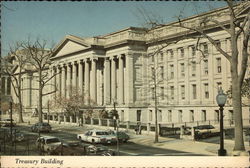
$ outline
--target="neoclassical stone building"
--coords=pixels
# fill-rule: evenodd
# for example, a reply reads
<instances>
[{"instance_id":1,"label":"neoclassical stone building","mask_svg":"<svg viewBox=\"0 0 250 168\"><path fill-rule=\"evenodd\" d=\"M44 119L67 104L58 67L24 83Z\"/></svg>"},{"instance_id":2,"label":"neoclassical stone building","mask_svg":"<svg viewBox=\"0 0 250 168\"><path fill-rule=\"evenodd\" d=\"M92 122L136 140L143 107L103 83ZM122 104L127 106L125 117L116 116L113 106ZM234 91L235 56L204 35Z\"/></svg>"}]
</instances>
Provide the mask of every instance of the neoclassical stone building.
<instances>
[{"instance_id":1,"label":"neoclassical stone building","mask_svg":"<svg viewBox=\"0 0 250 168\"><path fill-rule=\"evenodd\" d=\"M226 58L222 56L210 42L206 39L200 39L198 47L197 42L197 34L175 26L178 22L174 22L149 30L142 28L131 27L108 34L89 38L77 37L72 35L68 35L60 42L55 46L53 56L51 60L53 63L48 70L51 74L58 74L51 82L47 89L52 90L57 88L57 94L61 96L69 97L73 88L77 88L81 94L83 94L94 102L94 108L99 109L112 110L115 101L121 120L134 122L139 121L146 123L154 122L154 103L153 94L156 89L158 102L158 117L159 123L165 124L214 120L219 121L219 112L215 97L218 91L218 87L222 87L224 91L228 90L231 84L230 65ZM218 45L227 52L230 53L230 36L224 31L214 24L210 24L206 28L208 35L215 39ZM187 18L182 21L187 25L194 26L199 22L201 18L212 16L224 24L228 24L229 15L218 16L214 14L226 12L227 8L222 8L216 10ZM244 99L243 115L244 119L244 124L249 124L249 100ZM225 108L225 119L233 120L233 111L229 100ZM31 107L36 100L27 95L27 101ZM156 71L157 87L154 89L152 77ZM249 7L241 8L241 16L249 12ZM250 77L249 67L245 77ZM53 97L49 95L44 102ZM196 47L203 51L203 54L196 49ZM239 42L239 48L243 46Z\"/></svg>"}]
</instances>

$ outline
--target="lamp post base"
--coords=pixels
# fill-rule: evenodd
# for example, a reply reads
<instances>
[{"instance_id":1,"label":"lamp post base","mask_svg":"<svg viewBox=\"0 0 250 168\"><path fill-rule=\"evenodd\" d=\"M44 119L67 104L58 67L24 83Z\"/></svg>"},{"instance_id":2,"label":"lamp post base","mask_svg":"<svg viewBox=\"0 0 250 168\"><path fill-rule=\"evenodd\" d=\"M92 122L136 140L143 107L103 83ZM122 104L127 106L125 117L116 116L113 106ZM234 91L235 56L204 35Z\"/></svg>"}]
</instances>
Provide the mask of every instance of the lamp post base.
<instances>
[{"instance_id":1,"label":"lamp post base","mask_svg":"<svg viewBox=\"0 0 250 168\"><path fill-rule=\"evenodd\" d=\"M218 152L218 156L226 156L227 155L227 151L224 149L219 149Z\"/></svg>"}]
</instances>

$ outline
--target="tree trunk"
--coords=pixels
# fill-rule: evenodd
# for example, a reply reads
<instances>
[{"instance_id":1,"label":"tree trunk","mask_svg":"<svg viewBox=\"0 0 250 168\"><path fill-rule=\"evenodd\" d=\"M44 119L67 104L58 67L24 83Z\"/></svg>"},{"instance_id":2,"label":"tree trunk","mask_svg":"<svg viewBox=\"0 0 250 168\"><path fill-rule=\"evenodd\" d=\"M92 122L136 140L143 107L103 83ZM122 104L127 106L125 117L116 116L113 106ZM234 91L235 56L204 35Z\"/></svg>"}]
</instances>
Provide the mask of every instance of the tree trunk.
<instances>
[{"instance_id":1,"label":"tree trunk","mask_svg":"<svg viewBox=\"0 0 250 168\"><path fill-rule=\"evenodd\" d=\"M22 114L23 110L22 106L23 108L22 99L22 98L21 83L22 85L21 81L22 83L21 75L21 71L19 71L18 80L19 84L17 85L20 85L16 87L18 87L18 97L17 95L19 103L18 116L18 121L19 123L23 123L24 122L23 119L23 115Z\"/></svg>"},{"instance_id":2,"label":"tree trunk","mask_svg":"<svg viewBox=\"0 0 250 168\"><path fill-rule=\"evenodd\" d=\"M23 117L22 113L23 109L22 106L23 108L22 104L21 97L17 99L19 99L19 104L18 117L18 121L19 123L23 123L24 121L23 122Z\"/></svg>"},{"instance_id":3,"label":"tree trunk","mask_svg":"<svg viewBox=\"0 0 250 168\"><path fill-rule=\"evenodd\" d=\"M39 122L43 122L43 116L42 113L43 115L42 108L42 78L41 80L42 76L42 73L40 69L39 72L39 88L38 103L38 116Z\"/></svg>"},{"instance_id":4,"label":"tree trunk","mask_svg":"<svg viewBox=\"0 0 250 168\"><path fill-rule=\"evenodd\" d=\"M234 114L235 126L235 132L234 130L235 136L235 140L234 151L245 151L243 136L243 129L242 112L242 107L241 102L242 104L241 97L241 89L239 81L235 78L233 76L232 81L232 94L233 102L232 100Z\"/></svg>"}]
</instances>

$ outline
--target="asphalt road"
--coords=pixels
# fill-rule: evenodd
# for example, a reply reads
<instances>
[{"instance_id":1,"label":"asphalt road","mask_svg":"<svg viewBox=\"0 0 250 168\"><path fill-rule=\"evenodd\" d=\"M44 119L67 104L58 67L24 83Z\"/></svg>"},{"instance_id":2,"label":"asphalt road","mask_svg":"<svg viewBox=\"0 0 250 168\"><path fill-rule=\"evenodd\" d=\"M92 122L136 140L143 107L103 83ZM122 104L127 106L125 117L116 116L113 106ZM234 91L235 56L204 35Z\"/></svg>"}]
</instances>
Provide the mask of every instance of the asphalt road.
<instances>
[{"instance_id":1,"label":"asphalt road","mask_svg":"<svg viewBox=\"0 0 250 168\"><path fill-rule=\"evenodd\" d=\"M198 154L189 153L181 151L166 149L158 148L150 146L146 146L141 144L132 143L134 142L130 141L126 143L120 143L119 146L119 155L122 156L202 156ZM47 135L54 136L60 138L63 142L72 141L80 141L76 138L76 134L84 132L90 128L83 127L71 126L65 126L56 124L52 124L52 132L48 133L41 133L40 136ZM30 127L31 126L23 125L21 126L17 126L17 129L20 129L28 138L29 136L29 147L30 149L35 148L34 144L39 135L38 133L31 132ZM109 149L111 149L115 151L117 151L117 144L113 144L111 145L107 145ZM38 151L30 151L31 156L32 155L39 155ZM28 147L23 147L23 151L24 150ZM25 144L22 145L25 146Z\"/></svg>"}]
</instances>

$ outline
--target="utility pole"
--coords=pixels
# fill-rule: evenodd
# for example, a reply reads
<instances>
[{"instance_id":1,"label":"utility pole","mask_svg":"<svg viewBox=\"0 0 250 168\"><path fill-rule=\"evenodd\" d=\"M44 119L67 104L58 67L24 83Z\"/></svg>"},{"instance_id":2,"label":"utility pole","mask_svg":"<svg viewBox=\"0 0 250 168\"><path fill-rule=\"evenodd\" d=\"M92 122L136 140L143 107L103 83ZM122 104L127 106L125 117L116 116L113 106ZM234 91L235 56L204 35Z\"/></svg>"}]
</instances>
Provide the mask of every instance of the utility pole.
<instances>
[{"instance_id":1,"label":"utility pole","mask_svg":"<svg viewBox=\"0 0 250 168\"><path fill-rule=\"evenodd\" d=\"M47 117L48 123L49 125L50 115L49 102L49 99L47 105L48 112Z\"/></svg>"}]
</instances>

